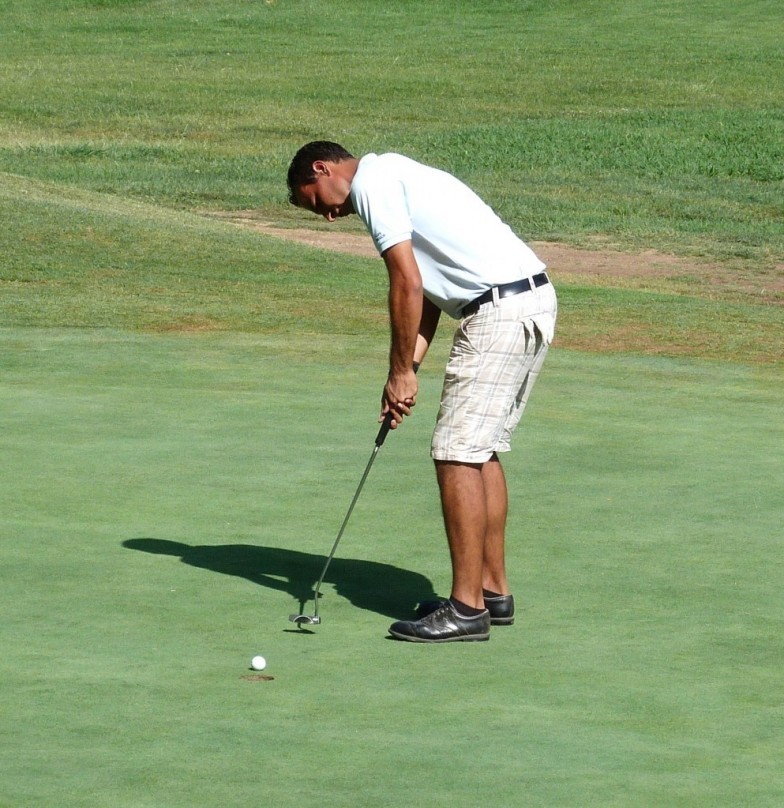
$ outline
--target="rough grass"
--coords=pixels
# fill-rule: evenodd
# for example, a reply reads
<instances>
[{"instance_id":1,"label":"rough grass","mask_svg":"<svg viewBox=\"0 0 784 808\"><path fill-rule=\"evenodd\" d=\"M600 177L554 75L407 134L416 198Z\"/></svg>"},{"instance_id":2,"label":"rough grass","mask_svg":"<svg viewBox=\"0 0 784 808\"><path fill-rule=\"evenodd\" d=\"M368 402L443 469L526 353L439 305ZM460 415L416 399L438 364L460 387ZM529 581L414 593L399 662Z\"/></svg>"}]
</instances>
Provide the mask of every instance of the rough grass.
<instances>
[{"instance_id":1,"label":"rough grass","mask_svg":"<svg viewBox=\"0 0 784 808\"><path fill-rule=\"evenodd\" d=\"M91 192L77 190L0 175L0 206L8 227L0 233L0 247L7 257L0 271L0 311L5 325L44 327L103 327L166 332L225 331L282 334L310 333L321 339L334 334L366 334L382 345L386 338L385 275L380 261L313 249L255 233L224 222ZM784 328L782 307L762 302L734 302L706 297L700 280L674 294L622 288L610 289L567 282L559 283L561 306L558 345L592 351L645 353L668 356L688 356L757 363L780 363Z\"/></svg>"},{"instance_id":2,"label":"rough grass","mask_svg":"<svg viewBox=\"0 0 784 808\"><path fill-rule=\"evenodd\" d=\"M481 191L526 238L584 244L589 238L632 249L653 247L723 260L733 257L767 269L782 265L782 175L784 134L778 4L772 0L743 3L709 0L688 4L639 0L622 5L604 1L540 3L402 2L384 7L361 0L330 5L330 29L322 26L323 6L310 0L241 4L219 0L100 3L75 0L55 5L29 0L4 7L6 36L1 56L0 170L188 208L258 208L270 213L284 206L283 178L288 160L301 142L318 137L337 138L356 151L400 150L455 171Z\"/></svg>"}]
</instances>

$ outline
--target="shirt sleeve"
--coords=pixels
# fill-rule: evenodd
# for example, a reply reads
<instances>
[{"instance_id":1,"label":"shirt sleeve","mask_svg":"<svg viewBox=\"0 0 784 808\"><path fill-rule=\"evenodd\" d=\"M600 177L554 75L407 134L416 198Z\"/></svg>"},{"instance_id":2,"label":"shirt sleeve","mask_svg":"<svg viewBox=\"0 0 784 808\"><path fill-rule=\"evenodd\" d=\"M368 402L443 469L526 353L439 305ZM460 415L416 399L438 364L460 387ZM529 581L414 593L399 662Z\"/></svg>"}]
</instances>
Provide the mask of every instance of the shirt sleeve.
<instances>
[{"instance_id":1,"label":"shirt sleeve","mask_svg":"<svg viewBox=\"0 0 784 808\"><path fill-rule=\"evenodd\" d=\"M411 239L413 228L404 186L399 178L391 178L383 175L363 178L359 183L352 183L351 195L355 211L365 224L380 254L394 245Z\"/></svg>"}]
</instances>

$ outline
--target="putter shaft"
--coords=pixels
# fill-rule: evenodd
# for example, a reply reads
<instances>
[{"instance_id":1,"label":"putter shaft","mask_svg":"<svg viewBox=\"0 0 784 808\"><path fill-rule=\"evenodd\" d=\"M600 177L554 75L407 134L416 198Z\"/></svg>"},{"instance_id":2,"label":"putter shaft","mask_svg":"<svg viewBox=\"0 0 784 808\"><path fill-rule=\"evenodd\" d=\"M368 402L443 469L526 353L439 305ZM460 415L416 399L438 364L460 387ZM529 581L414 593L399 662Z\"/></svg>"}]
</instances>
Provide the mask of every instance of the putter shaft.
<instances>
[{"instance_id":1,"label":"putter shaft","mask_svg":"<svg viewBox=\"0 0 784 808\"><path fill-rule=\"evenodd\" d=\"M354 508L377 455L391 427L392 413L388 412L380 428L375 440L373 449L358 486L327 558L314 590L314 613L311 617L301 613L297 615L290 615L289 620L298 624L320 624L321 620L318 614L320 589Z\"/></svg>"}]
</instances>

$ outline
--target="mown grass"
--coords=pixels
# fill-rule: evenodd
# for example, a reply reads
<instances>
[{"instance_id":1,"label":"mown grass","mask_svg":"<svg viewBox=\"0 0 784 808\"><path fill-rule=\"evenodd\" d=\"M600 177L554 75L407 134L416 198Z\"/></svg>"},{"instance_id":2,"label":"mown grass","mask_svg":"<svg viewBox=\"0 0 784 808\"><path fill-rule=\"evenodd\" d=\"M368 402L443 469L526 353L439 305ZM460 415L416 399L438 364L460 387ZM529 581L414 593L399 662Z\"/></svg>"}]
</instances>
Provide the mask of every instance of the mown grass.
<instances>
[{"instance_id":1,"label":"mown grass","mask_svg":"<svg viewBox=\"0 0 784 808\"><path fill-rule=\"evenodd\" d=\"M0 178L0 207L7 225L0 235L0 248L7 255L0 270L2 320L6 325L167 330L227 330L272 333L359 333L368 327L378 329L383 321L383 273L368 271L368 261L328 255L253 234L233 226L185 213L89 192L76 192L8 176Z\"/></svg>"},{"instance_id":2,"label":"mown grass","mask_svg":"<svg viewBox=\"0 0 784 808\"><path fill-rule=\"evenodd\" d=\"M778 563L783 457L779 377L767 369L684 360L553 351L505 468L513 491L509 535L510 574L519 605L515 627L495 630L489 643L425 647L385 640L388 623L407 614L416 599L449 586L449 570L427 441L438 404L441 362L423 365L421 398L413 417L383 445L323 589L322 625L300 634L286 621L317 578L372 446L384 345L350 336L237 334L159 335L100 329L0 328L0 449L0 589L2 801L17 808L52 805L74 808L217 805L264 801L274 806L441 805L474 808L490 793L499 804L537 806L781 805L784 787L780 761L782 566ZM254 680L247 664L256 652L268 656L270 681ZM506 741L502 775L489 733Z\"/></svg>"},{"instance_id":3,"label":"mown grass","mask_svg":"<svg viewBox=\"0 0 784 808\"><path fill-rule=\"evenodd\" d=\"M166 0L0 0L0 570L1 643L0 802L25 806L164 808L199 805L443 805L620 806L781 805L781 508L780 358L784 327L776 298L713 295L702 258L768 282L781 274L781 53L777 2L446 2ZM284 243L196 213L246 207L284 224L309 220L285 204L284 167L301 141L328 135L359 151L397 149L451 169L473 183L525 237L637 250L659 248L694 257L694 275L643 290L558 280L561 307L557 341L511 456L510 573L519 604L518 626L477 647L416 648L383 640L387 625L419 597L448 588L448 562L427 446L449 334L445 327L420 374L423 395L413 418L386 443L325 585L324 622L313 634L290 633L286 618L314 583L371 447L386 354L385 277L381 263ZM247 679L254 653L268 655L270 682Z\"/></svg>"}]
</instances>

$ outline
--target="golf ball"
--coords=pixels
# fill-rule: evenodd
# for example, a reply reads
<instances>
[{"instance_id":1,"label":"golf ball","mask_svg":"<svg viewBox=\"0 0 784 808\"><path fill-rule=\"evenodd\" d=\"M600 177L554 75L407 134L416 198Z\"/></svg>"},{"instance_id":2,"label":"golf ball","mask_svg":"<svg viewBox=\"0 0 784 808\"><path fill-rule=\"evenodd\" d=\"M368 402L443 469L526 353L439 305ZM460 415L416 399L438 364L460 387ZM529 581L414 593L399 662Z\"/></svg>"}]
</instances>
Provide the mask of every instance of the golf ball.
<instances>
[{"instance_id":1,"label":"golf ball","mask_svg":"<svg viewBox=\"0 0 784 808\"><path fill-rule=\"evenodd\" d=\"M252 657L251 663L251 667L253 670L260 671L265 669L267 663L265 657L260 655Z\"/></svg>"}]
</instances>

